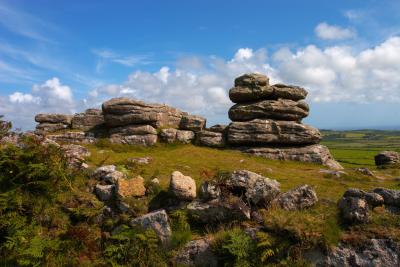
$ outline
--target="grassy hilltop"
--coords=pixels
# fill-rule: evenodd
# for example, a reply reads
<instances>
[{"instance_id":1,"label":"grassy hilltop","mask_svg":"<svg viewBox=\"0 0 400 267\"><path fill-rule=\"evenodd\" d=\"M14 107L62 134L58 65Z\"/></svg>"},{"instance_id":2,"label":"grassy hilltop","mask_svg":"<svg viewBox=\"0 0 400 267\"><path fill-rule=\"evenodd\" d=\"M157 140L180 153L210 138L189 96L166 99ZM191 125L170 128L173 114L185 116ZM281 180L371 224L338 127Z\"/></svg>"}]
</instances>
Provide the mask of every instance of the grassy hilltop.
<instances>
[{"instance_id":1,"label":"grassy hilltop","mask_svg":"<svg viewBox=\"0 0 400 267\"><path fill-rule=\"evenodd\" d=\"M244 169L259 173L280 182L282 193L304 183L315 187L319 200L314 207L300 211L288 211L273 208L261 210L265 226L270 233L258 242L250 240L239 228L255 226L255 222L237 222L216 226L199 226L183 213L178 212L170 215L173 233L172 242L168 247L159 246L150 232L128 232L118 240L106 235L94 219L100 214L104 204L96 199L89 189L95 182L90 177L90 172L70 172L65 169L62 156L55 151L44 150L33 145L30 151L24 152L16 148L0 148L0 165L6 172L1 173L0 218L0 252L0 266L44 266L164 266L187 241L202 236L214 237L213 249L231 265L240 266L251 266L254 261L263 266L303 266L307 264L302 258L302 252L313 246L328 247L336 245L338 241L358 242L370 237L391 238L400 242L400 218L378 207L371 211L371 220L368 224L350 227L343 226L338 218L336 203L346 189L354 187L367 190L378 187L400 189L400 169L375 169L372 158L378 151L387 149L400 150L400 133L367 131L341 132L324 131L324 143L330 148L335 158L347 168L340 177L322 172L323 166L308 163L275 161L247 155L233 150L208 148L191 145L161 144L151 147L143 147L110 144L106 140L87 146L92 154L86 161L92 169L104 165L113 164L129 177L142 176L148 185L151 179L158 178L161 186L145 197L125 200L132 208L137 216L147 213L150 207L163 201L162 194L168 190L170 173L177 170L195 179L198 187L203 181L215 179L221 173ZM107 221L106 226L110 229L126 224L129 218L123 214L114 220ZM147 165L131 164L127 159L150 156L153 160ZM375 172L375 178L355 172L354 167L367 167ZM13 175L9 172L20 173L13 185L7 182Z\"/></svg>"}]
</instances>

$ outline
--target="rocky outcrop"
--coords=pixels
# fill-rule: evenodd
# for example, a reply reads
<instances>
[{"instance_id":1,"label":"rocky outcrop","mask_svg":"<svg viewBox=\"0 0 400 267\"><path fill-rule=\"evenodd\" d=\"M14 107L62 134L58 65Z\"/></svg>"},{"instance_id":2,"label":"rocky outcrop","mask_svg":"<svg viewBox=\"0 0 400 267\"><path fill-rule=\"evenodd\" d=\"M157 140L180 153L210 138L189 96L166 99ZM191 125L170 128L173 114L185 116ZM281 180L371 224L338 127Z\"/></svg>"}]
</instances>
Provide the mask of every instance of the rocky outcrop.
<instances>
[{"instance_id":1,"label":"rocky outcrop","mask_svg":"<svg viewBox=\"0 0 400 267\"><path fill-rule=\"evenodd\" d=\"M55 132L63 130L68 129L71 127L72 116L70 115L58 114L39 114L35 116L35 121L39 123L36 127L35 133L40 135L44 135L47 133L51 132Z\"/></svg>"},{"instance_id":2,"label":"rocky outcrop","mask_svg":"<svg viewBox=\"0 0 400 267\"><path fill-rule=\"evenodd\" d=\"M62 148L67 159L68 164L72 167L78 169L82 169L85 165L84 160L85 162L85 158L90 156L91 155L90 151L86 148L82 146L74 144L67 144L60 147Z\"/></svg>"},{"instance_id":3,"label":"rocky outcrop","mask_svg":"<svg viewBox=\"0 0 400 267\"><path fill-rule=\"evenodd\" d=\"M398 164L400 164L400 153L393 151L385 151L381 152L375 156L375 162L376 166L388 166Z\"/></svg>"},{"instance_id":4,"label":"rocky outcrop","mask_svg":"<svg viewBox=\"0 0 400 267\"><path fill-rule=\"evenodd\" d=\"M276 203L283 209L288 210L299 210L311 207L316 204L318 200L317 195L315 191L311 186L307 185L302 186L298 187L282 194L276 199Z\"/></svg>"},{"instance_id":5,"label":"rocky outcrop","mask_svg":"<svg viewBox=\"0 0 400 267\"><path fill-rule=\"evenodd\" d=\"M115 127L136 124L146 124L151 125L156 128L168 126L174 126L178 129L182 117L185 113L175 108L166 105L145 103L145 102L127 98L114 98L103 103L102 107L105 122L108 127Z\"/></svg>"},{"instance_id":6,"label":"rocky outcrop","mask_svg":"<svg viewBox=\"0 0 400 267\"><path fill-rule=\"evenodd\" d=\"M373 191L373 192L382 196L385 206L392 206L400 209L400 190L389 189L381 188L375 188Z\"/></svg>"},{"instance_id":7,"label":"rocky outcrop","mask_svg":"<svg viewBox=\"0 0 400 267\"><path fill-rule=\"evenodd\" d=\"M320 261L314 263L319 267L334 267L338 266L355 267L373 267L377 266L394 267L400 266L400 245L389 239L369 239L361 245L354 245L343 243L341 243L336 247L329 251L327 256L323 257Z\"/></svg>"},{"instance_id":8,"label":"rocky outcrop","mask_svg":"<svg viewBox=\"0 0 400 267\"><path fill-rule=\"evenodd\" d=\"M183 200L192 200L196 198L196 183L191 177L183 175L180 171L175 171L171 174L169 192L177 198Z\"/></svg>"},{"instance_id":9,"label":"rocky outcrop","mask_svg":"<svg viewBox=\"0 0 400 267\"><path fill-rule=\"evenodd\" d=\"M157 234L159 238L163 243L167 243L170 239L172 233L171 228L168 221L168 216L165 210L158 210L160 211L155 211L134 219L130 221L130 225L133 226L139 226L144 228L145 229L149 228L153 229L156 234Z\"/></svg>"},{"instance_id":10,"label":"rocky outcrop","mask_svg":"<svg viewBox=\"0 0 400 267\"><path fill-rule=\"evenodd\" d=\"M329 150L325 147L316 145L321 141L321 134L317 129L301 123L302 119L308 116L309 112L309 107L303 100L307 95L307 91L300 87L281 84L269 85L269 78L260 74L245 74L235 79L235 86L229 91L229 96L233 103L238 103L229 110L229 117L233 122L228 126L227 133L227 143L240 149L245 152L272 159L307 161L325 165L331 168L339 169L343 168L331 156Z\"/></svg>"},{"instance_id":11,"label":"rocky outcrop","mask_svg":"<svg viewBox=\"0 0 400 267\"><path fill-rule=\"evenodd\" d=\"M71 144L69 143L76 144L88 144L96 142L97 139L91 134L90 133L71 131L65 131L67 132L55 133L47 134L46 137L48 139L54 141L58 143L64 143Z\"/></svg>"}]
</instances>

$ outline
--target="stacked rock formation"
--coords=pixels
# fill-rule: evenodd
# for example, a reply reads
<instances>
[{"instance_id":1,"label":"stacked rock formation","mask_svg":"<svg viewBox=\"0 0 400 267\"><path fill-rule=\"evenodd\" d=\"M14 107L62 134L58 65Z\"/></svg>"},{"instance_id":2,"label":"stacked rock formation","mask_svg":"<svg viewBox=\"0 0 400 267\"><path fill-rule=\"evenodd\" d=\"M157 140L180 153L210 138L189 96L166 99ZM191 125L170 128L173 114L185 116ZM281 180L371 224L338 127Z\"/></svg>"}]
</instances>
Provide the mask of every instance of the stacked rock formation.
<instances>
[{"instance_id":1,"label":"stacked rock formation","mask_svg":"<svg viewBox=\"0 0 400 267\"><path fill-rule=\"evenodd\" d=\"M321 139L321 135L318 129L301 123L302 119L308 116L309 112L309 108L307 104L304 100L307 95L307 91L300 87L281 84L269 85L269 77L259 74L245 74L235 79L235 85L229 92L229 97L235 104L229 111L229 117L233 122L228 126L227 135L227 141L230 145L240 147L244 152L273 159L294 160L319 163L334 168L341 168L341 166L334 160L325 146L319 145Z\"/></svg>"},{"instance_id":2,"label":"stacked rock formation","mask_svg":"<svg viewBox=\"0 0 400 267\"><path fill-rule=\"evenodd\" d=\"M54 132L70 128L71 126L72 116L70 115L58 114L39 114L35 116L35 121L39 123L36 127L36 131L34 131L38 134L41 134L49 132Z\"/></svg>"}]
</instances>

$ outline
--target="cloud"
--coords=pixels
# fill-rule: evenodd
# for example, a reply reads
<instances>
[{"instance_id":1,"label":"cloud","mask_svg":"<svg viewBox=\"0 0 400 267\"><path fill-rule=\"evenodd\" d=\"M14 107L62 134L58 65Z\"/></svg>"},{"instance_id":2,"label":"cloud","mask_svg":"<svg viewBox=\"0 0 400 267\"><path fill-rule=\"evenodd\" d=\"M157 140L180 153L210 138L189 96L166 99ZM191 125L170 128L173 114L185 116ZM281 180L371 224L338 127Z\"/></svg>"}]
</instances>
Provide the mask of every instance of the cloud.
<instances>
[{"instance_id":1,"label":"cloud","mask_svg":"<svg viewBox=\"0 0 400 267\"><path fill-rule=\"evenodd\" d=\"M316 34L318 38L325 40L341 40L354 38L356 34L354 30L346 28L343 28L339 26L334 25L330 25L325 22L321 22L323 23L318 24L315 29L315 34Z\"/></svg>"},{"instance_id":2,"label":"cloud","mask_svg":"<svg viewBox=\"0 0 400 267\"><path fill-rule=\"evenodd\" d=\"M30 93L15 92L7 96L0 96L0 115L6 115L6 119L13 121L15 127L21 128L25 130L34 128L34 116L39 113L65 113L70 114L75 112L79 109L83 108L82 102L76 102L73 97L72 91L70 87L62 84L61 83L57 77L50 79L39 85L34 85Z\"/></svg>"},{"instance_id":3,"label":"cloud","mask_svg":"<svg viewBox=\"0 0 400 267\"><path fill-rule=\"evenodd\" d=\"M98 57L98 61L96 66L96 70L97 72L101 72L104 66L109 63L113 63L122 65L128 67L132 67L139 64L146 64L150 63L148 55L135 55L123 56L111 50L107 49L95 49L91 52L94 54Z\"/></svg>"}]
</instances>

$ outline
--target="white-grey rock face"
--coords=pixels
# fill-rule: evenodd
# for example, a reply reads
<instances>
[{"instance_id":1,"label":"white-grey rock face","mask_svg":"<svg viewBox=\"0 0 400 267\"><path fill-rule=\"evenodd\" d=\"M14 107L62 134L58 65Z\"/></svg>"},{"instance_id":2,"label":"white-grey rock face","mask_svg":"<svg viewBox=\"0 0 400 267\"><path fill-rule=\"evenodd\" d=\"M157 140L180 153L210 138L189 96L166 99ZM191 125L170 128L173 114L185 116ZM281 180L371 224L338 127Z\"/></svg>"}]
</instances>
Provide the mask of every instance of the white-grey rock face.
<instances>
[{"instance_id":1,"label":"white-grey rock face","mask_svg":"<svg viewBox=\"0 0 400 267\"><path fill-rule=\"evenodd\" d=\"M279 194L280 190L280 184L275 180L264 177L256 173L250 171L244 170L239 170L233 172L231 176L226 182L227 186L234 188L234 190L238 190L243 191L247 199L254 204L268 204Z\"/></svg>"},{"instance_id":2,"label":"white-grey rock face","mask_svg":"<svg viewBox=\"0 0 400 267\"><path fill-rule=\"evenodd\" d=\"M183 115L180 124L180 129L185 130L189 130L195 132L196 132L200 131L204 129L206 125L206 119L200 116L194 115Z\"/></svg>"},{"instance_id":3,"label":"white-grey rock face","mask_svg":"<svg viewBox=\"0 0 400 267\"><path fill-rule=\"evenodd\" d=\"M180 171L175 171L171 174L169 191L177 198L183 200L192 200L196 198L196 183L191 177L183 175Z\"/></svg>"},{"instance_id":4,"label":"white-grey rock face","mask_svg":"<svg viewBox=\"0 0 400 267\"><path fill-rule=\"evenodd\" d=\"M130 221L130 225L134 226L138 225L146 229L149 228L153 229L158 236L158 237L163 243L167 243L170 239L172 233L171 228L169 224L168 216L165 210L158 210L160 211L155 211L144 215L134 219Z\"/></svg>"},{"instance_id":5,"label":"white-grey rock face","mask_svg":"<svg viewBox=\"0 0 400 267\"><path fill-rule=\"evenodd\" d=\"M225 147L226 143L226 139L224 133L219 132L215 132L203 130L204 131L197 132L196 137L196 143L202 146L212 147L219 148Z\"/></svg>"},{"instance_id":6,"label":"white-grey rock face","mask_svg":"<svg viewBox=\"0 0 400 267\"><path fill-rule=\"evenodd\" d=\"M317 195L315 191L311 186L307 185L302 186L298 187L282 194L276 199L276 201L280 207L286 210L299 210L311 207L316 204L318 200Z\"/></svg>"},{"instance_id":7,"label":"white-grey rock face","mask_svg":"<svg viewBox=\"0 0 400 267\"><path fill-rule=\"evenodd\" d=\"M193 141L195 137L195 133L192 131L184 130L180 130L172 128L167 128L169 129L161 129L160 134L160 139L165 142L168 143L173 143L177 142L185 144L189 144Z\"/></svg>"}]
</instances>

